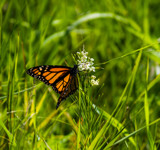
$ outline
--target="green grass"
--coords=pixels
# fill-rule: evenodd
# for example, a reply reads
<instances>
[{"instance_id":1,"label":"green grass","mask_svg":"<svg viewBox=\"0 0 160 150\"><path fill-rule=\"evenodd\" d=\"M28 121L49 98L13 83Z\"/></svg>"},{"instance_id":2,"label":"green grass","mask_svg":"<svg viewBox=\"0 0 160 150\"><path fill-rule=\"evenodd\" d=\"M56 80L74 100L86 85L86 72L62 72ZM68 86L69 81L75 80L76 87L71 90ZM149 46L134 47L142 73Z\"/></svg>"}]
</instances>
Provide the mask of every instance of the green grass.
<instances>
[{"instance_id":1,"label":"green grass","mask_svg":"<svg viewBox=\"0 0 160 150\"><path fill-rule=\"evenodd\" d=\"M159 8L160 3L158 0L150 1L108 1L104 0L98 1L89 0L67 1L63 0L59 1L52 0L48 1L16 0L1 0L0 3L0 149L48 149L59 150L82 149L86 150L129 149L160 149L160 82L160 76L158 72L160 60L160 49L158 40L160 36L160 32ZM89 86L88 81L90 74L80 73L79 80L79 90L61 103L60 107L56 111L56 105L59 95L54 92L51 87L47 86L26 74L26 70L31 67L41 65L66 65L73 67L75 63L74 57L76 52L82 50L84 46L90 57L94 59L96 70L94 74L101 80L98 86Z\"/></svg>"}]
</instances>

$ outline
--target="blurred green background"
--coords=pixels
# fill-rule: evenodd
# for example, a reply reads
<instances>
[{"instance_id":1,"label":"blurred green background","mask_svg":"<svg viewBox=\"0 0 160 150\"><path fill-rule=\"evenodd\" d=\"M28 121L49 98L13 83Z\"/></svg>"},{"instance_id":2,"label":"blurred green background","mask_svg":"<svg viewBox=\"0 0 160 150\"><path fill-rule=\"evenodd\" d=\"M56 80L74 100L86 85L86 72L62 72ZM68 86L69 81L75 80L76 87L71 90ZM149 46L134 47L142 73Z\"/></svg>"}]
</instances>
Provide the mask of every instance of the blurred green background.
<instances>
[{"instance_id":1,"label":"blurred green background","mask_svg":"<svg viewBox=\"0 0 160 150\"><path fill-rule=\"evenodd\" d=\"M130 85L122 99L123 104L119 109L118 114L114 117L127 128L128 132L132 133L136 130L146 125L147 119L150 123L160 118L160 98L159 67L160 59L158 39L160 38L160 12L159 8L160 4L160 0L155 0L151 1L147 0L133 0L129 1L125 0L103 0L99 1L93 0L62 0L58 1L54 0L47 0L41 1L35 0L0 0L0 121L0 149L7 149L76 149L76 135L73 131L78 121L74 108L76 104L70 105L73 101L73 97L69 98L61 104L61 108L57 111L55 108L58 95L51 88L36 80L26 74L26 69L34 66L45 65L67 65L72 67L75 63L71 56L78 51L82 50L84 46L90 57L94 58L96 70L95 74L100 80L99 86L92 87L91 92L91 99L95 105L109 114L112 114L118 103L132 74L139 55L140 48L142 48L142 55L138 66ZM149 131L145 129L133 136L137 145L133 146L129 141L127 145L124 141L110 149L150 149L154 144L158 150L160 141L160 133L158 121L154 125L149 128ZM104 136L110 140L117 134L113 127ZM11 140L15 141L16 146L12 143ZM66 107L68 111L63 111ZM78 92L74 94L78 96ZM148 92L145 91L148 87ZM103 126L104 122L100 125Z\"/></svg>"}]
</instances>

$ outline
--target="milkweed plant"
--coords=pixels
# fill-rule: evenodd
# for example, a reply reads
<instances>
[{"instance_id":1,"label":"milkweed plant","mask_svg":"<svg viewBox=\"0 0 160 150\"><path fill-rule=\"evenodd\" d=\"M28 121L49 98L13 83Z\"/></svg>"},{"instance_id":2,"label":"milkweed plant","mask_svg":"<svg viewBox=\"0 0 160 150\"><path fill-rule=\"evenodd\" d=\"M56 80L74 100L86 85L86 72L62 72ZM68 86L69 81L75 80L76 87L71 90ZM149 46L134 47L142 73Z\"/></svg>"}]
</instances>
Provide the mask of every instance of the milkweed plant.
<instances>
[{"instance_id":1,"label":"milkweed plant","mask_svg":"<svg viewBox=\"0 0 160 150\"><path fill-rule=\"evenodd\" d=\"M81 131L78 136L82 138L80 139L79 138L80 146L79 148L83 148L82 149L86 148L90 145L92 141L95 137L97 133L95 126L98 128L99 127L96 115L94 109L93 111L92 100L93 100L95 95L92 94L93 86L95 85L99 85L99 79L95 76L95 72L96 70L94 64L94 59L88 56L88 52L84 51L86 50L84 49L81 51L76 53L78 69L80 74L79 80L80 78L79 93L79 107L77 114L79 114L79 122L81 122L79 125L79 131ZM82 141L88 139L89 137L90 139L87 143L83 143ZM77 143L78 145L78 141L77 139Z\"/></svg>"}]
</instances>

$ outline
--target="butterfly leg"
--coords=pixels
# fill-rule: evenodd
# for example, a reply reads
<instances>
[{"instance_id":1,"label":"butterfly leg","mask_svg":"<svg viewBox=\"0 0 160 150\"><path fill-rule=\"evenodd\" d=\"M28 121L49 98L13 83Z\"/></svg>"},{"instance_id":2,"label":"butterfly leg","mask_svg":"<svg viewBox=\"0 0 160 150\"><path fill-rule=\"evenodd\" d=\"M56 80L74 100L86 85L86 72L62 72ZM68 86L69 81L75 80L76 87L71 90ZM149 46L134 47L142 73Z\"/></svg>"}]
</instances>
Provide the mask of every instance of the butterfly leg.
<instances>
[{"instance_id":1,"label":"butterfly leg","mask_svg":"<svg viewBox=\"0 0 160 150\"><path fill-rule=\"evenodd\" d=\"M57 110L62 100L62 97L59 97L56 107Z\"/></svg>"}]
</instances>

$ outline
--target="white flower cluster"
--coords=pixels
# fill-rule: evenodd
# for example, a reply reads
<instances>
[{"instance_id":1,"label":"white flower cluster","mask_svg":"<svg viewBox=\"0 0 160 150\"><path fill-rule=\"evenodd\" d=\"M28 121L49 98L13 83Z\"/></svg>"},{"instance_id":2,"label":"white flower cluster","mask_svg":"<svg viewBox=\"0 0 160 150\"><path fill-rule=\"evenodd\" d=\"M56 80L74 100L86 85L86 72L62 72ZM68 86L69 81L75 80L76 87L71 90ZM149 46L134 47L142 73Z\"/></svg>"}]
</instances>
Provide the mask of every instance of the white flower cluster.
<instances>
[{"instance_id":1,"label":"white flower cluster","mask_svg":"<svg viewBox=\"0 0 160 150\"><path fill-rule=\"evenodd\" d=\"M77 52L77 55L79 59L78 62L78 67L80 71L86 71L93 72L91 71L95 72L95 67L93 66L94 62L93 64L94 59L87 56L88 54L88 52L87 52L84 50L80 52Z\"/></svg>"},{"instance_id":2,"label":"white flower cluster","mask_svg":"<svg viewBox=\"0 0 160 150\"><path fill-rule=\"evenodd\" d=\"M82 71L95 72L95 67L93 66L94 62L94 59L89 57L88 56L88 52L87 52L84 50L80 52L77 52L78 60L77 59L78 63L78 67L79 71ZM92 86L95 85L99 85L99 80L100 79L96 80L96 76L92 75L91 78L90 82Z\"/></svg>"},{"instance_id":3,"label":"white flower cluster","mask_svg":"<svg viewBox=\"0 0 160 150\"><path fill-rule=\"evenodd\" d=\"M92 87L94 85L99 85L99 79L96 80L96 76L92 75L91 78L91 83Z\"/></svg>"}]
</instances>

